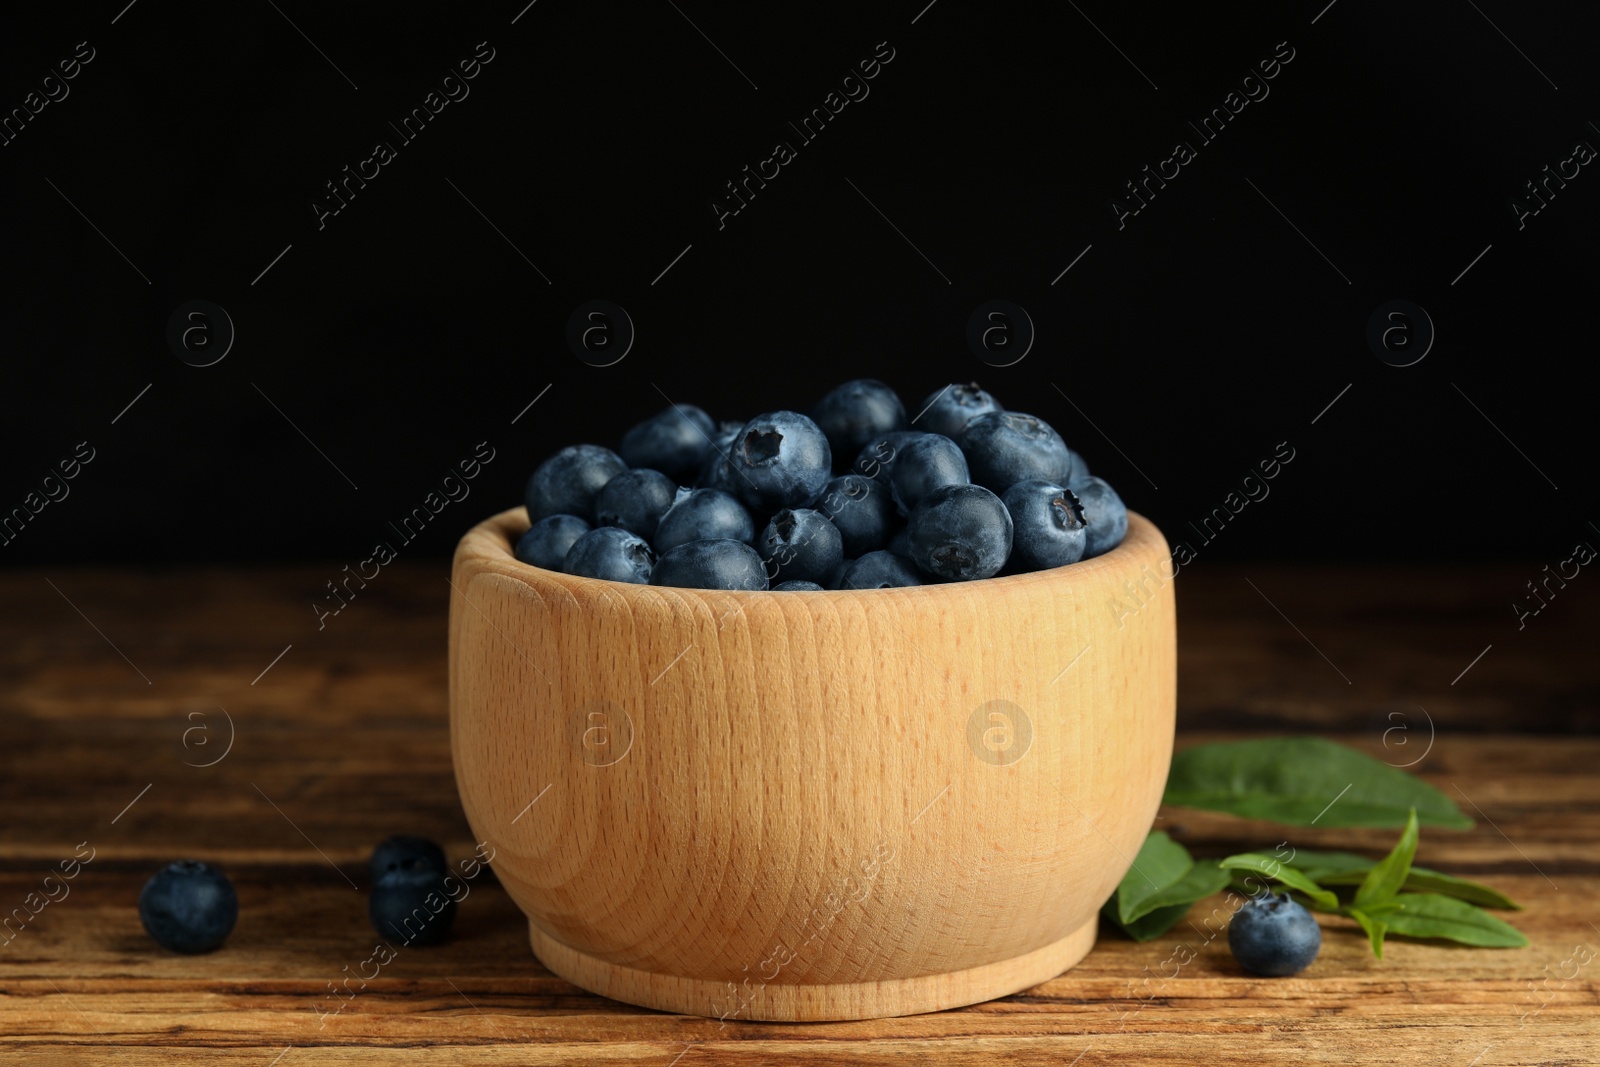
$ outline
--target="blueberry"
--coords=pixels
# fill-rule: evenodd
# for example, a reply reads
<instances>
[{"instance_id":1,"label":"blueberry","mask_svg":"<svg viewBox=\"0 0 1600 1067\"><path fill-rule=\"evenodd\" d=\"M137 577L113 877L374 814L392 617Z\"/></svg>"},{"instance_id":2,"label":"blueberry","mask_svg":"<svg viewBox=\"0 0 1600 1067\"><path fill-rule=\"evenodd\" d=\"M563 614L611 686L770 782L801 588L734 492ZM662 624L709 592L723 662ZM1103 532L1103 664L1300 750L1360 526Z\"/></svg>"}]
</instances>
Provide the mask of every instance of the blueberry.
<instances>
[{"instance_id":1,"label":"blueberry","mask_svg":"<svg viewBox=\"0 0 1600 1067\"><path fill-rule=\"evenodd\" d=\"M957 439L968 422L977 416L1005 410L994 398L975 383L965 384L951 384L925 398L914 421L914 425L919 429Z\"/></svg>"},{"instance_id":2,"label":"blueberry","mask_svg":"<svg viewBox=\"0 0 1600 1067\"><path fill-rule=\"evenodd\" d=\"M1269 892L1249 899L1235 912L1229 924L1228 939L1231 952L1238 963L1247 970L1263 976L1286 976L1296 974L1312 963L1319 953L1321 942L1320 927L1306 908L1286 895Z\"/></svg>"},{"instance_id":3,"label":"blueberry","mask_svg":"<svg viewBox=\"0 0 1600 1067\"><path fill-rule=\"evenodd\" d=\"M646 539L651 539L661 518L674 502L677 488L671 478L656 470L640 468L622 472L607 482L595 499L595 516L598 525L619 527Z\"/></svg>"},{"instance_id":4,"label":"blueberry","mask_svg":"<svg viewBox=\"0 0 1600 1067\"><path fill-rule=\"evenodd\" d=\"M629 467L658 470L675 479L687 479L695 474L709 450L714 427L713 421L701 408L687 404L676 404L634 426L624 436L618 451Z\"/></svg>"},{"instance_id":5,"label":"blueberry","mask_svg":"<svg viewBox=\"0 0 1600 1067\"><path fill-rule=\"evenodd\" d=\"M844 557L841 533L826 516L816 510L806 509L784 509L776 514L760 536L757 546L770 580L777 581L798 580L816 582L829 576Z\"/></svg>"},{"instance_id":6,"label":"blueberry","mask_svg":"<svg viewBox=\"0 0 1600 1067\"><path fill-rule=\"evenodd\" d=\"M952 440L942 435L929 433L922 435L906 443L895 460L890 478L890 485L895 503L901 515L909 515L919 502L933 490L943 486L968 484L970 480L967 462L959 446Z\"/></svg>"},{"instance_id":7,"label":"blueberry","mask_svg":"<svg viewBox=\"0 0 1600 1067\"><path fill-rule=\"evenodd\" d=\"M599 527L585 534L575 542L565 558L563 568L566 573L587 577L636 584L648 584L655 560L648 543L628 531L615 527Z\"/></svg>"},{"instance_id":8,"label":"blueberry","mask_svg":"<svg viewBox=\"0 0 1600 1067\"><path fill-rule=\"evenodd\" d=\"M959 438L970 468L972 481L997 493L1003 493L1016 482L1035 478L1066 486L1072 475L1072 455L1058 433L1044 421L1033 416L1014 412L995 412L975 417L967 425Z\"/></svg>"},{"instance_id":9,"label":"blueberry","mask_svg":"<svg viewBox=\"0 0 1600 1067\"><path fill-rule=\"evenodd\" d=\"M442 941L448 934L456 916L457 901L448 890L446 880L450 870L438 845L426 839L407 836L395 836L384 841L375 850L368 864L373 883L368 903L369 920L380 935L399 940L408 945L431 945Z\"/></svg>"},{"instance_id":10,"label":"blueberry","mask_svg":"<svg viewBox=\"0 0 1600 1067\"><path fill-rule=\"evenodd\" d=\"M907 526L901 525L892 536L887 546L888 551L909 560L911 556L910 531Z\"/></svg>"},{"instance_id":11,"label":"blueberry","mask_svg":"<svg viewBox=\"0 0 1600 1067\"><path fill-rule=\"evenodd\" d=\"M1075 495L1064 487L1044 480L1030 479L1013 484L1004 494L1002 500L1013 522L1013 550L1010 562L1014 569L1024 571L1048 569L1072 563L1083 558L1087 543L1087 530L1080 503Z\"/></svg>"},{"instance_id":12,"label":"blueberry","mask_svg":"<svg viewBox=\"0 0 1600 1067\"><path fill-rule=\"evenodd\" d=\"M921 430L901 430L879 435L862 448L852 466L851 471L887 484L892 472L896 458L907 443L923 435Z\"/></svg>"},{"instance_id":13,"label":"blueberry","mask_svg":"<svg viewBox=\"0 0 1600 1067\"><path fill-rule=\"evenodd\" d=\"M610 479L628 467L616 453L600 446L583 444L564 448L539 466L526 484L525 502L531 523L553 514L571 514L588 521L594 520L593 499Z\"/></svg>"},{"instance_id":14,"label":"blueberry","mask_svg":"<svg viewBox=\"0 0 1600 1067\"><path fill-rule=\"evenodd\" d=\"M895 509L891 494L884 484L864 475L853 473L839 476L831 480L814 507L830 519L841 535L844 555L853 558L885 546L896 521Z\"/></svg>"},{"instance_id":15,"label":"blueberry","mask_svg":"<svg viewBox=\"0 0 1600 1067\"><path fill-rule=\"evenodd\" d=\"M845 566L835 577L834 589L875 589L924 585L924 580L910 560L887 551L880 550L870 552L855 560L846 562Z\"/></svg>"},{"instance_id":16,"label":"blueberry","mask_svg":"<svg viewBox=\"0 0 1600 1067\"><path fill-rule=\"evenodd\" d=\"M859 379L840 385L822 398L812 410L811 417L827 438L835 462L842 463L854 456L876 436L903 428L906 420L906 412L900 399L893 389L881 382L869 379Z\"/></svg>"},{"instance_id":17,"label":"blueberry","mask_svg":"<svg viewBox=\"0 0 1600 1067\"><path fill-rule=\"evenodd\" d=\"M652 541L657 551L663 553L691 541L729 538L748 543L755 538L754 520L743 505L729 493L716 489L679 490L676 501L663 516L656 528Z\"/></svg>"},{"instance_id":18,"label":"blueberry","mask_svg":"<svg viewBox=\"0 0 1600 1067\"><path fill-rule=\"evenodd\" d=\"M772 587L776 591L824 591L824 586L815 582L802 580L789 580Z\"/></svg>"},{"instance_id":19,"label":"blueberry","mask_svg":"<svg viewBox=\"0 0 1600 1067\"><path fill-rule=\"evenodd\" d=\"M715 488L737 495L735 487L739 477L733 473L730 458L734 443L743 427L744 423L723 423L713 436L695 482L695 487L706 488Z\"/></svg>"},{"instance_id":20,"label":"blueberry","mask_svg":"<svg viewBox=\"0 0 1600 1067\"><path fill-rule=\"evenodd\" d=\"M141 891L138 904L140 919L147 933L161 946L175 952L190 954L208 952L221 946L233 928L238 916L237 896L231 883L221 871L205 863L194 861L180 861L169 864L150 878Z\"/></svg>"},{"instance_id":21,"label":"blueberry","mask_svg":"<svg viewBox=\"0 0 1600 1067\"><path fill-rule=\"evenodd\" d=\"M1086 559L1098 556L1120 545L1127 533L1128 517L1126 506L1112 487L1101 478L1089 477L1072 489L1081 503L1087 528Z\"/></svg>"},{"instance_id":22,"label":"blueberry","mask_svg":"<svg viewBox=\"0 0 1600 1067\"><path fill-rule=\"evenodd\" d=\"M519 561L549 570L562 571L564 558L574 542L591 529L590 524L574 515L560 514L548 516L535 522L521 537L516 544L514 554Z\"/></svg>"},{"instance_id":23,"label":"blueberry","mask_svg":"<svg viewBox=\"0 0 1600 1067\"><path fill-rule=\"evenodd\" d=\"M738 436L730 453L730 461L737 479L736 488L745 503L757 511L771 513L786 507L808 507L816 500L831 477L831 453L827 438L811 419L791 411L778 411L758 416L747 423Z\"/></svg>"},{"instance_id":24,"label":"blueberry","mask_svg":"<svg viewBox=\"0 0 1600 1067\"><path fill-rule=\"evenodd\" d=\"M430 839L407 835L395 835L380 843L374 850L369 860L369 874L374 884L403 870L408 871L431 870L447 874L449 869L443 850Z\"/></svg>"},{"instance_id":25,"label":"blueberry","mask_svg":"<svg viewBox=\"0 0 1600 1067\"><path fill-rule=\"evenodd\" d=\"M947 485L934 490L925 497L912 514L908 523L912 560L926 573L949 580L972 580L992 577L1003 567L1012 548L1013 522L1002 501L992 491L977 485Z\"/></svg>"},{"instance_id":26,"label":"blueberry","mask_svg":"<svg viewBox=\"0 0 1600 1067\"><path fill-rule=\"evenodd\" d=\"M1068 450L1072 461L1072 472L1068 482L1064 484L1070 489L1074 489L1088 479L1091 475L1089 468L1082 455L1069 448Z\"/></svg>"},{"instance_id":27,"label":"blueberry","mask_svg":"<svg viewBox=\"0 0 1600 1067\"><path fill-rule=\"evenodd\" d=\"M651 578L651 585L730 590L767 590L768 580L761 559L755 550L742 541L731 539L690 540L663 553Z\"/></svg>"}]
</instances>

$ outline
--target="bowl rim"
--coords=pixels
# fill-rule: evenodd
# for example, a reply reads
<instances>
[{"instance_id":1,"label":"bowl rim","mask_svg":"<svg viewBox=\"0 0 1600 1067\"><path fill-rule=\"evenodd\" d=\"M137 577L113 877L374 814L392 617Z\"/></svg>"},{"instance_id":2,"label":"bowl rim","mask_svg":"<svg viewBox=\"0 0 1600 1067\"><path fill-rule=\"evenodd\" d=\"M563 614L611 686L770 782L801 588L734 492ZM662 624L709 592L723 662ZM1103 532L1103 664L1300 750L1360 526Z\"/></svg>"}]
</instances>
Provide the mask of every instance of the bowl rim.
<instances>
[{"instance_id":1,"label":"bowl rim","mask_svg":"<svg viewBox=\"0 0 1600 1067\"><path fill-rule=\"evenodd\" d=\"M1150 520L1130 509L1127 535L1117 547L1097 557L1054 568L969 581L939 583L883 589L804 590L798 591L754 590L724 590L628 583L574 575L540 568L514 558L513 544L530 526L525 506L516 506L486 518L469 529L459 541L453 561L454 570L469 562L532 587L555 585L572 594L610 593L626 597L656 598L663 592L725 604L728 599L753 602L766 598L829 598L841 601L906 594L935 598L961 598L980 591L1010 594L1067 581L1090 581L1133 572L1136 561L1142 560L1147 569L1153 560L1174 564L1176 560L1163 534ZM1158 568L1153 575L1162 582L1174 581L1179 568L1170 565L1165 574Z\"/></svg>"}]
</instances>

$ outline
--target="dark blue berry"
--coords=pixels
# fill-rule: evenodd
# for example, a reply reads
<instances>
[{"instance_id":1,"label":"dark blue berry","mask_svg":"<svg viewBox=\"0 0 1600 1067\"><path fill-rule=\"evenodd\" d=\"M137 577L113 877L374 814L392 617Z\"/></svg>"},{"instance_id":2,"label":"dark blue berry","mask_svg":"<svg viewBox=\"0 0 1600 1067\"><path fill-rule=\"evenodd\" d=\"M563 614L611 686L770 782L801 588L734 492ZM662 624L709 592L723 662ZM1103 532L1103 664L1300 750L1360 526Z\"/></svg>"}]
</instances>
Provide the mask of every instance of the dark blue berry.
<instances>
[{"instance_id":1,"label":"dark blue berry","mask_svg":"<svg viewBox=\"0 0 1600 1067\"><path fill-rule=\"evenodd\" d=\"M1236 961L1247 970L1260 975L1277 977L1296 974L1311 964L1319 953L1321 942L1320 927L1308 910L1288 896L1267 892L1247 900L1231 917L1228 932L1229 946Z\"/></svg>"},{"instance_id":2,"label":"dark blue berry","mask_svg":"<svg viewBox=\"0 0 1600 1067\"><path fill-rule=\"evenodd\" d=\"M924 585L925 581L910 560L884 550L880 550L867 553L854 561L847 561L843 569L835 576L833 589L876 589Z\"/></svg>"},{"instance_id":3,"label":"dark blue berry","mask_svg":"<svg viewBox=\"0 0 1600 1067\"><path fill-rule=\"evenodd\" d=\"M638 536L616 527L599 527L585 534L575 542L564 560L564 569L567 573L581 576L635 584L648 584L655 560L649 544Z\"/></svg>"},{"instance_id":4,"label":"dark blue berry","mask_svg":"<svg viewBox=\"0 0 1600 1067\"><path fill-rule=\"evenodd\" d=\"M943 486L968 484L970 480L967 462L959 446L944 435L927 433L907 442L896 459L890 477L890 484L894 500L900 515L909 515L919 502L935 489Z\"/></svg>"},{"instance_id":5,"label":"dark blue berry","mask_svg":"<svg viewBox=\"0 0 1600 1067\"><path fill-rule=\"evenodd\" d=\"M772 587L773 591L823 591L825 587L815 582L800 580L789 580Z\"/></svg>"},{"instance_id":6,"label":"dark blue berry","mask_svg":"<svg viewBox=\"0 0 1600 1067\"><path fill-rule=\"evenodd\" d=\"M430 945L439 943L447 936L456 916L457 901L445 882L451 871L439 846L427 839L395 835L375 848L369 864L373 884L369 900L369 920L380 935L410 945Z\"/></svg>"},{"instance_id":7,"label":"dark blue berry","mask_svg":"<svg viewBox=\"0 0 1600 1067\"><path fill-rule=\"evenodd\" d=\"M748 506L759 512L771 513L786 507L808 507L817 499L831 477L831 451L826 437L811 419L791 411L778 411L758 416L747 423L736 439L730 457L737 492Z\"/></svg>"},{"instance_id":8,"label":"dark blue berry","mask_svg":"<svg viewBox=\"0 0 1600 1067\"><path fill-rule=\"evenodd\" d=\"M443 850L434 842L425 838L408 835L395 835L381 842L374 850L369 860L369 875L374 884L401 871L432 870L447 874L449 868Z\"/></svg>"},{"instance_id":9,"label":"dark blue berry","mask_svg":"<svg viewBox=\"0 0 1600 1067\"><path fill-rule=\"evenodd\" d=\"M1079 501L1070 490L1045 480L1029 479L1014 484L1004 494L1002 500L1012 519L1014 531L1010 568L1021 571L1042 570L1070 564L1083 558L1087 543L1087 530Z\"/></svg>"},{"instance_id":10,"label":"dark blue berry","mask_svg":"<svg viewBox=\"0 0 1600 1067\"><path fill-rule=\"evenodd\" d=\"M525 500L530 523L554 514L571 514L591 522L594 518L594 498L611 478L628 468L616 453L597 445L581 444L564 448L540 465L531 477L526 487Z\"/></svg>"},{"instance_id":11,"label":"dark blue berry","mask_svg":"<svg viewBox=\"0 0 1600 1067\"><path fill-rule=\"evenodd\" d=\"M1000 497L979 485L947 485L929 493L912 514L908 523L912 559L923 571L940 578L951 580L973 580L993 577L1004 565L1012 547L1013 523Z\"/></svg>"},{"instance_id":12,"label":"dark blue berry","mask_svg":"<svg viewBox=\"0 0 1600 1067\"><path fill-rule=\"evenodd\" d=\"M692 540L662 553L651 579L651 585L729 590L766 590L769 586L761 558L754 549L742 541L732 539Z\"/></svg>"},{"instance_id":13,"label":"dark blue berry","mask_svg":"<svg viewBox=\"0 0 1600 1067\"><path fill-rule=\"evenodd\" d=\"M919 412L913 424L915 428L959 440L961 432L969 421L977 416L1005 410L994 398L975 383L965 384L951 384L929 395L919 407Z\"/></svg>"},{"instance_id":14,"label":"dark blue berry","mask_svg":"<svg viewBox=\"0 0 1600 1067\"><path fill-rule=\"evenodd\" d=\"M748 543L755 538L754 520L744 506L730 494L721 490L706 488L679 491L677 499L662 517L654 533L653 543L658 553L663 553L691 541L728 538Z\"/></svg>"},{"instance_id":15,"label":"dark blue berry","mask_svg":"<svg viewBox=\"0 0 1600 1067\"><path fill-rule=\"evenodd\" d=\"M709 450L714 429L713 421L701 408L687 404L675 404L631 428L625 435L619 448L620 455L629 467L653 469L664 473L675 479L688 479L696 473Z\"/></svg>"},{"instance_id":16,"label":"dark blue berry","mask_svg":"<svg viewBox=\"0 0 1600 1067\"><path fill-rule=\"evenodd\" d=\"M1016 412L996 412L975 417L964 429L960 441L968 462L972 481L1000 494L1017 482L1028 479L1041 479L1065 486L1072 476L1072 455L1058 433L1040 418Z\"/></svg>"},{"instance_id":17,"label":"dark blue berry","mask_svg":"<svg viewBox=\"0 0 1600 1067\"><path fill-rule=\"evenodd\" d=\"M858 454L865 445L879 435L903 428L907 414L900 399L893 389L881 382L869 379L859 379L842 384L823 397L811 412L811 417L828 439L834 461L841 464Z\"/></svg>"},{"instance_id":18,"label":"dark blue berry","mask_svg":"<svg viewBox=\"0 0 1600 1067\"><path fill-rule=\"evenodd\" d=\"M911 556L910 534L907 526L901 525L891 537L886 549L896 555L909 560Z\"/></svg>"},{"instance_id":19,"label":"dark blue berry","mask_svg":"<svg viewBox=\"0 0 1600 1067\"><path fill-rule=\"evenodd\" d=\"M161 946L175 952L190 954L208 952L221 946L234 926L238 915L237 896L231 883L221 871L207 864L194 861L180 861L168 865L150 878L141 891L138 904L140 919L147 933Z\"/></svg>"},{"instance_id":20,"label":"dark blue berry","mask_svg":"<svg viewBox=\"0 0 1600 1067\"><path fill-rule=\"evenodd\" d=\"M819 511L808 509L784 509L776 514L760 536L757 546L770 581L798 580L816 582L828 577L844 557L842 538L838 529Z\"/></svg>"},{"instance_id":21,"label":"dark blue berry","mask_svg":"<svg viewBox=\"0 0 1600 1067\"><path fill-rule=\"evenodd\" d=\"M1091 558L1107 552L1121 544L1127 533L1128 517L1126 506L1112 487L1102 479L1090 476L1072 489L1073 493L1079 498L1087 528L1087 542L1084 558Z\"/></svg>"},{"instance_id":22,"label":"dark blue berry","mask_svg":"<svg viewBox=\"0 0 1600 1067\"><path fill-rule=\"evenodd\" d=\"M881 482L887 485L897 457L907 443L924 434L918 430L901 430L879 435L862 448L851 467L853 472Z\"/></svg>"},{"instance_id":23,"label":"dark blue berry","mask_svg":"<svg viewBox=\"0 0 1600 1067\"><path fill-rule=\"evenodd\" d=\"M730 458L734 443L743 427L744 423L723 423L713 437L694 484L699 488L715 488L737 495L735 487L738 476L733 473Z\"/></svg>"},{"instance_id":24,"label":"dark blue berry","mask_svg":"<svg viewBox=\"0 0 1600 1067\"><path fill-rule=\"evenodd\" d=\"M565 557L572 544L591 529L590 524L574 515L561 514L548 516L534 523L517 542L514 553L518 561L549 570L562 571Z\"/></svg>"},{"instance_id":25,"label":"dark blue berry","mask_svg":"<svg viewBox=\"0 0 1600 1067\"><path fill-rule=\"evenodd\" d=\"M659 471L647 469L634 469L620 473L607 482L595 499L596 524L603 526L617 526L648 540L653 538L660 519L674 503L677 488L672 479Z\"/></svg>"},{"instance_id":26,"label":"dark blue berry","mask_svg":"<svg viewBox=\"0 0 1600 1067\"><path fill-rule=\"evenodd\" d=\"M852 473L833 478L814 507L829 518L841 535L844 556L854 558L885 547L896 522L896 512L890 492L883 483L860 474Z\"/></svg>"},{"instance_id":27,"label":"dark blue berry","mask_svg":"<svg viewBox=\"0 0 1600 1067\"><path fill-rule=\"evenodd\" d=\"M1065 486L1070 489L1075 488L1091 476L1088 466L1082 455L1069 448L1072 462L1072 474Z\"/></svg>"}]
</instances>

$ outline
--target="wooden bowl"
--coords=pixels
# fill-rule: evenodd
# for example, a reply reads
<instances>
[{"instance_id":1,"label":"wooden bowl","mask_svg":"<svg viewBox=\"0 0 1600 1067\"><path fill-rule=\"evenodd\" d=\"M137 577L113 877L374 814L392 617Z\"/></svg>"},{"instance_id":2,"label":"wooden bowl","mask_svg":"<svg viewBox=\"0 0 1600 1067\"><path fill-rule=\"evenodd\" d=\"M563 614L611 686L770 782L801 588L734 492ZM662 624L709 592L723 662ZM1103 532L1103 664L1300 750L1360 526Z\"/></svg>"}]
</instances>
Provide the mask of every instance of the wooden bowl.
<instances>
[{"instance_id":1,"label":"wooden bowl","mask_svg":"<svg viewBox=\"0 0 1600 1067\"><path fill-rule=\"evenodd\" d=\"M975 582L865 591L733 592L626 585L550 572L515 561L511 546L529 522L519 507L471 529L455 552L450 629L450 706L454 767L465 812L500 881L529 919L532 948L550 970L587 990L649 1008L733 1019L828 1020L887 1017L956 1007L1013 993L1052 978L1084 957L1096 938L1098 911L1128 869L1156 813L1171 758L1175 709L1175 615L1169 551L1155 526L1133 514L1125 543L1107 555L1059 569Z\"/></svg>"}]
</instances>

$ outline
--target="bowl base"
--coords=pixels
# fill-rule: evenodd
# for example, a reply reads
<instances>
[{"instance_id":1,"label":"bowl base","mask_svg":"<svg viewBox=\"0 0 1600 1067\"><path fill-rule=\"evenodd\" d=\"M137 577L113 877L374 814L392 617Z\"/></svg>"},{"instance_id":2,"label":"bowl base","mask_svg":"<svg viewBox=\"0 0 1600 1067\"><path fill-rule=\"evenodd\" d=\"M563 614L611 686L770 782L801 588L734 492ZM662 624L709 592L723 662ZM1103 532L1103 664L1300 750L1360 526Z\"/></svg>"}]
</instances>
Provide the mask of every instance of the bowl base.
<instances>
[{"instance_id":1,"label":"bowl base","mask_svg":"<svg viewBox=\"0 0 1600 1067\"><path fill-rule=\"evenodd\" d=\"M1086 924L1055 942L1018 957L960 971L873 982L826 984L758 982L747 999L735 998L729 982L680 977L644 971L604 961L563 944L530 922L530 940L536 956L555 974L587 990L620 1001L662 1011L722 1018L771 1021L830 1021L895 1017L950 1009L1010 995L1049 980L1079 962L1095 944L1099 917L1098 910Z\"/></svg>"}]
</instances>

